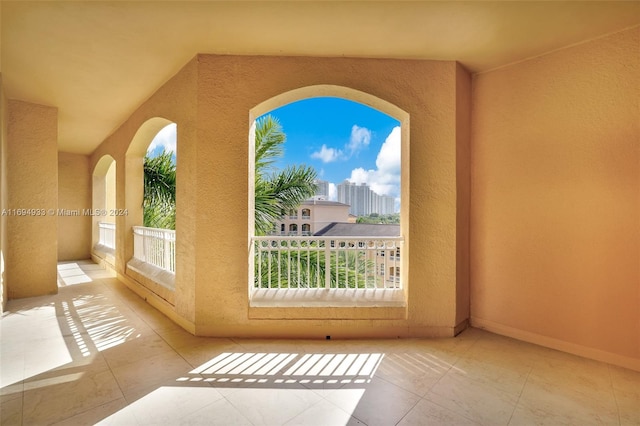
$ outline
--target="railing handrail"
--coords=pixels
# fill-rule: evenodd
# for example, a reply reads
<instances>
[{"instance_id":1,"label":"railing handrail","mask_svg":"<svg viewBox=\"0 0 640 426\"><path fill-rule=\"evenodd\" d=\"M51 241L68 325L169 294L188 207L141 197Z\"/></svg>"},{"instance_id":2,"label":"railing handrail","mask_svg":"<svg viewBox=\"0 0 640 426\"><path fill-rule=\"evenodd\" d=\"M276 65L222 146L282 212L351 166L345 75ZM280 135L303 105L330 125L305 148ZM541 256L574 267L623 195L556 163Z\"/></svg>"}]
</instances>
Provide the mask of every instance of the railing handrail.
<instances>
[{"instance_id":1,"label":"railing handrail","mask_svg":"<svg viewBox=\"0 0 640 426\"><path fill-rule=\"evenodd\" d=\"M136 225L138 226L132 226L132 227L134 231L141 230L146 230L157 231L175 234L175 230L160 228L155 228L142 226Z\"/></svg>"}]
</instances>

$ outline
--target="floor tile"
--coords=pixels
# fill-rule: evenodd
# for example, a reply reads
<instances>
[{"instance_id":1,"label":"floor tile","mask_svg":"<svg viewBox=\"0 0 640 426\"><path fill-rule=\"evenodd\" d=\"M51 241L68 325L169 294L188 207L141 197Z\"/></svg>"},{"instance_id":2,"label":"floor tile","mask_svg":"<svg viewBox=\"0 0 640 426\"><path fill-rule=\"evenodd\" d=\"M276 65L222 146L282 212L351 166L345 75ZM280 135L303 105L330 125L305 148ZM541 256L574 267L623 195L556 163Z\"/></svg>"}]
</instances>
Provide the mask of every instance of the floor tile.
<instances>
[{"instance_id":1,"label":"floor tile","mask_svg":"<svg viewBox=\"0 0 640 426\"><path fill-rule=\"evenodd\" d=\"M463 358L459 361L451 368L450 373L463 379L470 379L483 385L516 395L520 394L531 370L530 366L511 363L511 360L506 357L502 360L494 358L482 358L478 359Z\"/></svg>"},{"instance_id":2,"label":"floor tile","mask_svg":"<svg viewBox=\"0 0 640 426\"><path fill-rule=\"evenodd\" d=\"M330 393L326 399L364 423L370 426L395 424L403 418L419 401L420 397L380 378L374 378L368 383L347 385Z\"/></svg>"},{"instance_id":3,"label":"floor tile","mask_svg":"<svg viewBox=\"0 0 640 426\"><path fill-rule=\"evenodd\" d=\"M622 425L640 425L640 388L636 388L632 391L627 391L618 389L614 389L614 394L619 412L620 420Z\"/></svg>"},{"instance_id":4,"label":"floor tile","mask_svg":"<svg viewBox=\"0 0 640 426\"><path fill-rule=\"evenodd\" d=\"M481 424L494 426L507 424L518 400L518 395L501 390L495 387L489 387L483 382L449 372L426 394L425 399L453 411L462 416L473 420Z\"/></svg>"},{"instance_id":5,"label":"floor tile","mask_svg":"<svg viewBox=\"0 0 640 426\"><path fill-rule=\"evenodd\" d=\"M189 414L178 420L175 424L180 425L226 426L252 426L252 423L237 409L226 399L220 399L204 407Z\"/></svg>"},{"instance_id":6,"label":"floor tile","mask_svg":"<svg viewBox=\"0 0 640 426\"><path fill-rule=\"evenodd\" d=\"M139 389L146 389L163 383L169 380L175 380L188 373L191 368L182 357L173 352L160 353L161 354L141 359L135 362L123 364L117 367L112 367L111 371L124 395L130 402L132 395L136 394Z\"/></svg>"},{"instance_id":7,"label":"floor tile","mask_svg":"<svg viewBox=\"0 0 640 426\"><path fill-rule=\"evenodd\" d=\"M287 426L320 426L333 425L337 426L342 425L365 425L349 413L343 410L330 402L326 400L322 400L306 410L285 424Z\"/></svg>"},{"instance_id":8,"label":"floor tile","mask_svg":"<svg viewBox=\"0 0 640 426\"><path fill-rule=\"evenodd\" d=\"M136 363L163 354L176 354L173 350L162 338L157 335L144 336L124 342L101 352L101 353L111 368L118 368L130 364Z\"/></svg>"},{"instance_id":9,"label":"floor tile","mask_svg":"<svg viewBox=\"0 0 640 426\"><path fill-rule=\"evenodd\" d=\"M284 424L300 414L322 399L321 397L311 390L307 389L300 385L288 388L280 388L274 387L266 388L241 388L227 396L226 399L254 425L279 425Z\"/></svg>"},{"instance_id":10,"label":"floor tile","mask_svg":"<svg viewBox=\"0 0 640 426\"><path fill-rule=\"evenodd\" d=\"M24 424L48 424L65 419L112 401L122 398L122 394L115 380L109 371L103 371L91 374L76 373L63 375L56 378L49 378L39 386L24 391L23 420Z\"/></svg>"},{"instance_id":11,"label":"floor tile","mask_svg":"<svg viewBox=\"0 0 640 426\"><path fill-rule=\"evenodd\" d=\"M617 424L619 420L618 410L613 392L607 394L604 390L595 394L590 394L580 385L570 382L565 382L558 380L553 382L548 375L544 380L531 376L527 381L518 402L518 406L513 415L512 424L526 423L525 419L535 419L542 424Z\"/></svg>"},{"instance_id":12,"label":"floor tile","mask_svg":"<svg viewBox=\"0 0 640 426\"><path fill-rule=\"evenodd\" d=\"M146 395L130 403L123 411L132 414L141 424L150 425L174 425L181 424L183 419L189 414L199 411L213 403L223 399L222 395L214 389L205 385L177 385L165 385L157 387Z\"/></svg>"},{"instance_id":13,"label":"floor tile","mask_svg":"<svg viewBox=\"0 0 640 426\"><path fill-rule=\"evenodd\" d=\"M18 425L22 425L23 402L22 395L17 398L13 398L9 400L3 400L0 404L0 424L5 426Z\"/></svg>"},{"instance_id":14,"label":"floor tile","mask_svg":"<svg viewBox=\"0 0 640 426\"><path fill-rule=\"evenodd\" d=\"M440 426L473 426L479 424L448 409L423 399L398 423L398 426L425 426L429 425Z\"/></svg>"},{"instance_id":15,"label":"floor tile","mask_svg":"<svg viewBox=\"0 0 640 426\"><path fill-rule=\"evenodd\" d=\"M88 410L76 415L67 418L54 424L56 426L71 426L94 425L99 423L110 416L127 407L127 402L123 397ZM113 424L130 425L133 423L124 421Z\"/></svg>"}]
</instances>

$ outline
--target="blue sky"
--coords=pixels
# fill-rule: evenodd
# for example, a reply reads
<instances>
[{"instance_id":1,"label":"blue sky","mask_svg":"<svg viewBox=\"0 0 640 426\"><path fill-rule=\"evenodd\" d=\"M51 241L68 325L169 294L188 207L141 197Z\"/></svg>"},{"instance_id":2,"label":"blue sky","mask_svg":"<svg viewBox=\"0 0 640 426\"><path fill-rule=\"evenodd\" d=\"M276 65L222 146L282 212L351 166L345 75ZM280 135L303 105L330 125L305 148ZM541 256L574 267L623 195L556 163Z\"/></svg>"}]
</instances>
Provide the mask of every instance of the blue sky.
<instances>
[{"instance_id":1,"label":"blue sky","mask_svg":"<svg viewBox=\"0 0 640 426\"><path fill-rule=\"evenodd\" d=\"M395 119L365 105L340 98L319 97L294 102L273 110L269 114L278 118L287 137L284 149L284 157L276 166L282 168L288 165L299 164L314 166L320 179L333 183L331 198L335 200L335 185L347 179L356 183L367 183L377 194L394 196L399 206L400 172L400 123ZM163 149L176 151L176 124L170 124L160 131L150 145L148 150L157 155Z\"/></svg>"},{"instance_id":2,"label":"blue sky","mask_svg":"<svg viewBox=\"0 0 640 426\"><path fill-rule=\"evenodd\" d=\"M377 193L399 198L400 168L400 125L397 120L365 105L340 98L321 97L298 101L273 110L269 114L278 118L287 137L285 145L285 156L276 166L283 167L290 164L306 164L314 167L321 179L337 184L347 179L357 183L367 182Z\"/></svg>"},{"instance_id":3,"label":"blue sky","mask_svg":"<svg viewBox=\"0 0 640 426\"><path fill-rule=\"evenodd\" d=\"M176 123L171 123L159 131L154 138L150 144L147 150L151 157L159 155L163 150L170 151L176 153L177 127Z\"/></svg>"}]
</instances>

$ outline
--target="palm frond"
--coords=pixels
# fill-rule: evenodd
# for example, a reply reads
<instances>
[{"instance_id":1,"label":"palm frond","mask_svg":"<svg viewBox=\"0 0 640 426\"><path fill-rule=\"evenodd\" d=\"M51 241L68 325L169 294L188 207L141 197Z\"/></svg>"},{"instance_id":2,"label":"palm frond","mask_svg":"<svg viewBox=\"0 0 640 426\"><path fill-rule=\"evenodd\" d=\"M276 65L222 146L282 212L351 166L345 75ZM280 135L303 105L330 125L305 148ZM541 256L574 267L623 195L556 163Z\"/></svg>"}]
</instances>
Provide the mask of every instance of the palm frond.
<instances>
[{"instance_id":1,"label":"palm frond","mask_svg":"<svg viewBox=\"0 0 640 426\"><path fill-rule=\"evenodd\" d=\"M286 137L277 118L267 115L257 121L255 135L255 227L254 231L256 235L265 235L269 233L284 211L295 209L306 199L314 195L316 188L314 181L317 176L313 168L306 166L290 166L282 171L275 171L273 165L284 153L283 147Z\"/></svg>"},{"instance_id":2,"label":"palm frond","mask_svg":"<svg viewBox=\"0 0 640 426\"><path fill-rule=\"evenodd\" d=\"M268 115L257 120L255 134L255 162L256 174L267 172L272 168L274 162L285 154L283 146L287 139L277 118L270 115Z\"/></svg>"},{"instance_id":3,"label":"palm frond","mask_svg":"<svg viewBox=\"0 0 640 426\"><path fill-rule=\"evenodd\" d=\"M173 157L174 153L171 151L164 151L157 156L153 157L146 155L144 159L144 183L143 214L144 226L158 228L171 229L175 229L176 175L176 168Z\"/></svg>"}]
</instances>

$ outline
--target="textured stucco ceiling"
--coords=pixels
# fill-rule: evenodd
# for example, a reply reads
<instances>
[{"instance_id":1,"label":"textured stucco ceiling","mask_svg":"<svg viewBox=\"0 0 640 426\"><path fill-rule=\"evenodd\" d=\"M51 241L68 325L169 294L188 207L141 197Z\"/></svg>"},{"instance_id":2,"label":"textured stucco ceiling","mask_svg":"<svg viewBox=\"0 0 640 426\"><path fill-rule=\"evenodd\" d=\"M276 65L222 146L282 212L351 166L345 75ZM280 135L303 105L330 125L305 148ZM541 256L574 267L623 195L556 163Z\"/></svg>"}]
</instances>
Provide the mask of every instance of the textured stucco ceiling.
<instances>
[{"instance_id":1,"label":"textured stucco ceiling","mask_svg":"<svg viewBox=\"0 0 640 426\"><path fill-rule=\"evenodd\" d=\"M265 2L161 2L152 1L126 2L4 1L0 2L1 26L1 51L0 66L7 97L59 107L59 150L89 154L147 98L197 53L376 57L457 60L474 72L484 71L636 25L640 23L640 1L496 2L374 2Z\"/></svg>"}]
</instances>

